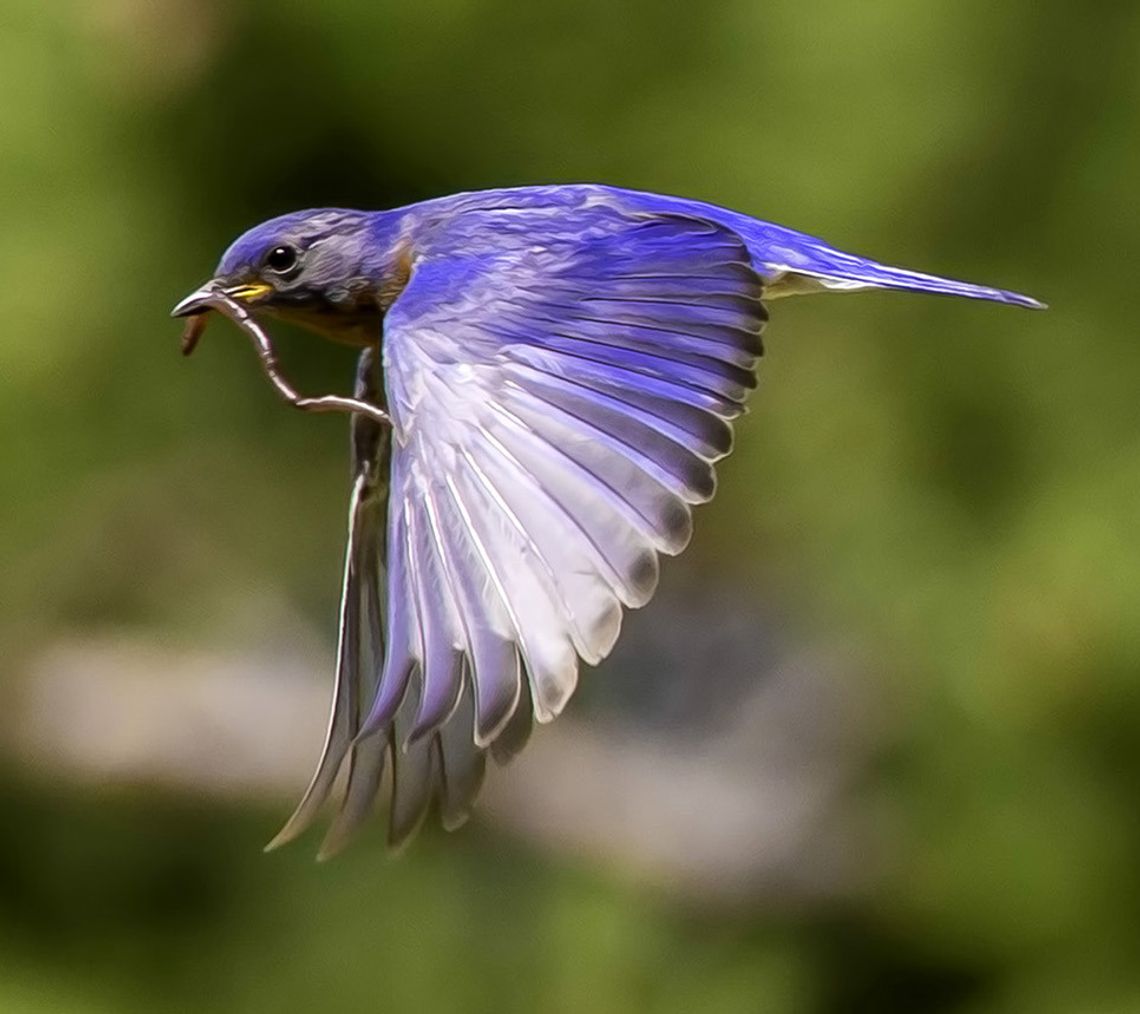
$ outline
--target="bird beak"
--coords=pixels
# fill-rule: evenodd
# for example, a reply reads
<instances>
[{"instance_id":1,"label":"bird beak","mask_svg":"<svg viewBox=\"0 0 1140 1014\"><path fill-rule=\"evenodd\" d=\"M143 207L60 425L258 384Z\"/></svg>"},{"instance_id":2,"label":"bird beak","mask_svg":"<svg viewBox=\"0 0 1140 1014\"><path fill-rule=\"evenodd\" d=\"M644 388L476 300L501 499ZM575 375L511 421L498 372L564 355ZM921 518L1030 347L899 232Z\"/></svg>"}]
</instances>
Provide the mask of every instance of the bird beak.
<instances>
[{"instance_id":1,"label":"bird beak","mask_svg":"<svg viewBox=\"0 0 1140 1014\"><path fill-rule=\"evenodd\" d=\"M220 292L233 299L246 303L258 302L273 291L273 286L263 283L251 283L227 287L216 278L197 289L178 303L171 311L171 317L185 317L204 313L210 309L209 300Z\"/></svg>"},{"instance_id":2,"label":"bird beak","mask_svg":"<svg viewBox=\"0 0 1140 1014\"><path fill-rule=\"evenodd\" d=\"M258 301L273 291L273 287L263 283L251 283L227 287L220 279L213 279L180 301L171 311L171 317L188 317L181 339L181 348L183 355L188 356L194 351L205 329L208 319L207 312L214 308L214 301L219 294L246 303Z\"/></svg>"}]
</instances>

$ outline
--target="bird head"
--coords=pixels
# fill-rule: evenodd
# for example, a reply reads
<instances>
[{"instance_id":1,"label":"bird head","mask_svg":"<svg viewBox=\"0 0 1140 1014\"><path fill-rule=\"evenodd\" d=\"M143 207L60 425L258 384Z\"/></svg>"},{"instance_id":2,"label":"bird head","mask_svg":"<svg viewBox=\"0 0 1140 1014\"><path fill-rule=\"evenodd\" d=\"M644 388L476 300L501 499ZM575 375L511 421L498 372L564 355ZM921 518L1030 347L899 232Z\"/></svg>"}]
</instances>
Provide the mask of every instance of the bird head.
<instances>
[{"instance_id":1,"label":"bird head","mask_svg":"<svg viewBox=\"0 0 1140 1014\"><path fill-rule=\"evenodd\" d=\"M171 314L177 317L196 317L208 312L207 299L220 291L258 315L265 314L300 325L327 338L352 344L375 343L381 310L377 295L375 244L371 241L370 216L364 212L336 209L323 209L293 213L270 220L245 232L224 252L214 277L176 305Z\"/></svg>"}]
</instances>

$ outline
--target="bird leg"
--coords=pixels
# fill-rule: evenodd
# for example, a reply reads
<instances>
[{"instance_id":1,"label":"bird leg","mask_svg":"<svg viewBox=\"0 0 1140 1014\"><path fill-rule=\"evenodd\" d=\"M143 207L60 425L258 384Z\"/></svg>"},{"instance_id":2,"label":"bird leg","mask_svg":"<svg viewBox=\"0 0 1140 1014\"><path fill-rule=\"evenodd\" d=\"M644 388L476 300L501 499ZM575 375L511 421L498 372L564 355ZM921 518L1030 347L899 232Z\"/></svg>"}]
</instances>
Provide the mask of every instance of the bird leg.
<instances>
[{"instance_id":1,"label":"bird leg","mask_svg":"<svg viewBox=\"0 0 1140 1014\"><path fill-rule=\"evenodd\" d=\"M267 334L243 305L220 290L205 294L197 301L198 305L217 311L231 320L249 337L257 353L263 369L273 386L286 401L300 410L319 413L328 412L342 412L365 416L380 424L391 425L391 417L377 405L359 398L334 395L311 397L301 396L281 373L275 350ZM205 327L206 318L204 311L190 317L182 336L182 353L188 356L195 348Z\"/></svg>"}]
</instances>

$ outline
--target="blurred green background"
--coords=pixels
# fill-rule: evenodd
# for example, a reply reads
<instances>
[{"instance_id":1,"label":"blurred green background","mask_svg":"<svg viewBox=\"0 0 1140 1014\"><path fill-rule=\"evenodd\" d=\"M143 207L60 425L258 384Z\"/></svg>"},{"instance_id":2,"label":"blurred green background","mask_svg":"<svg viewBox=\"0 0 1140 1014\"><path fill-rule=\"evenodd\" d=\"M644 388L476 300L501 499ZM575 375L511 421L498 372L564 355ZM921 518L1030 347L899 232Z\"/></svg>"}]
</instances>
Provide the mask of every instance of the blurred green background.
<instances>
[{"instance_id":1,"label":"blurred green background","mask_svg":"<svg viewBox=\"0 0 1140 1014\"><path fill-rule=\"evenodd\" d=\"M1140 152L1140 9L1134 4L1045 5L1029 0L789 4L531 3L514 0L227 2L223 0L0 0L0 277L6 321L0 343L0 733L10 746L0 779L0 1011L961 1011L980 1014L1140 1011L1140 342L1136 341ZM300 617L329 665L346 487L344 422L285 411L236 332L215 325L194 360L182 361L168 307L205 277L235 234L270 214L315 205L388 207L461 189L583 179L700 197L791 225L885 261L1026 291L1051 303L1048 314L892 293L777 302L758 394L685 561L670 568L681 603L724 589L773 615L788 650L824 644L857 683L856 707L874 713L872 747L845 789L845 809L871 833L850 890L751 891L732 904L641 875L637 853L616 864L556 849L481 819L454 836L429 829L399 861L386 858L377 833L334 864L314 865L309 843L264 858L259 849L288 811L287 796L173 787L161 778L50 762L74 736L99 734L98 712L48 696L45 708L79 708L75 731L25 750L26 702L46 652L116 637L185 653L262 646ZM283 334L287 367L304 391L347 390L352 354ZM291 735L270 712L250 721L270 741ZM151 721L126 693L111 703L127 721ZM159 664L145 674L160 693L178 677ZM704 695L717 697L716 671L702 675ZM588 681L622 682L621 664Z\"/></svg>"}]
</instances>

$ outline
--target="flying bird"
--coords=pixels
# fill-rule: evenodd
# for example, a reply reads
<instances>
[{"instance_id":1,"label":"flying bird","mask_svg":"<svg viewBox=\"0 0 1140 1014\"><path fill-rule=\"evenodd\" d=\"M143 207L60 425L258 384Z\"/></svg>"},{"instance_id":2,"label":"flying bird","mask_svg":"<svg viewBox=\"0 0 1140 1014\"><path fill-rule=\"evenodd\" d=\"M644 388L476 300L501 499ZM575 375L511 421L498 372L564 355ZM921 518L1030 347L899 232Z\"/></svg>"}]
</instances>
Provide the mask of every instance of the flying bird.
<instances>
[{"instance_id":1,"label":"flying bird","mask_svg":"<svg viewBox=\"0 0 1140 1014\"><path fill-rule=\"evenodd\" d=\"M462 193L386 212L318 208L280 216L248 230L225 252L213 278L173 308L173 315L189 317L182 349L192 351L212 310L230 317L248 333L276 390L298 408L351 414L352 481L332 710L322 754L301 804L268 848L293 840L314 821L345 767L344 793L319 855L336 853L367 818L390 770L389 841L396 846L410 837L434 802L449 829L464 822L482 783L487 755L503 763L523 747L534 723L555 719L575 690L581 661L596 666L616 643L624 609L644 606L655 592L660 555L677 555L691 539L691 507L713 497L715 463L732 449L732 427L754 385L769 301L794 294L886 288L953 295L1033 308L1044 305L1027 296L886 265L842 252L808 235L703 202L597 185L562 185ZM282 375L261 320L277 318L361 349L352 396L302 397Z\"/></svg>"}]
</instances>

